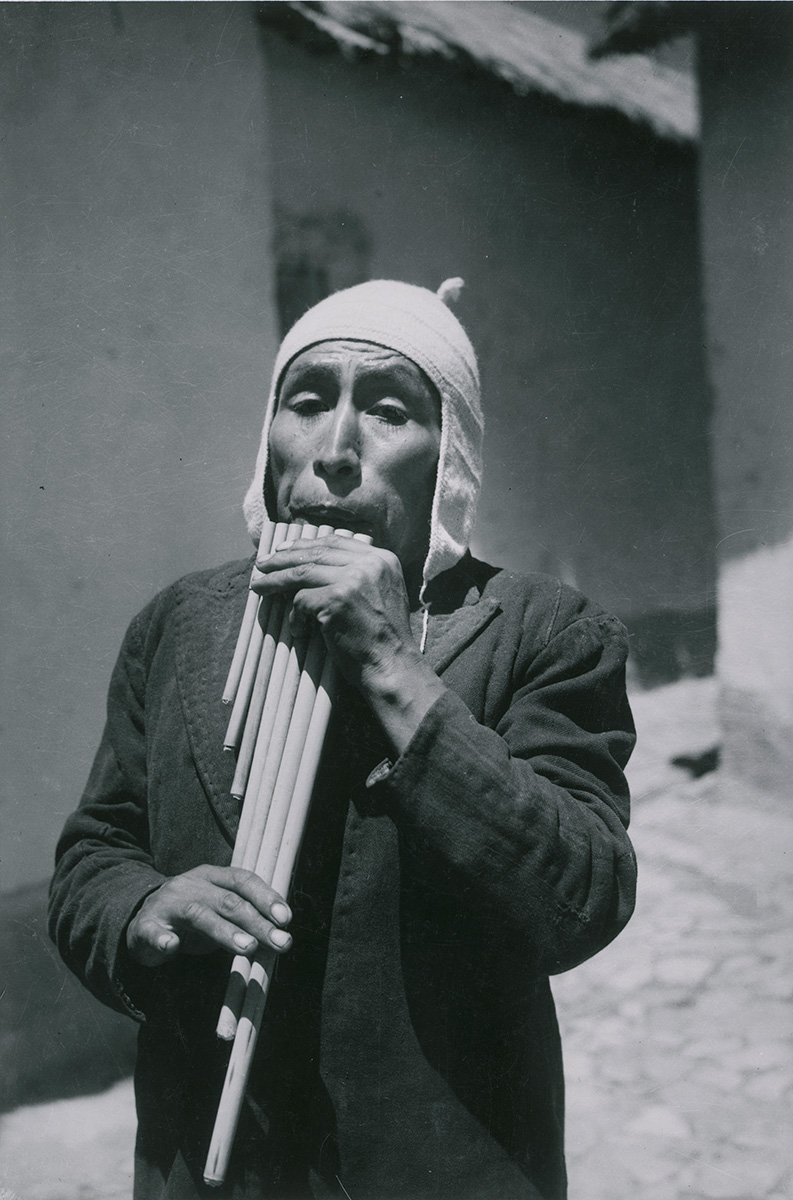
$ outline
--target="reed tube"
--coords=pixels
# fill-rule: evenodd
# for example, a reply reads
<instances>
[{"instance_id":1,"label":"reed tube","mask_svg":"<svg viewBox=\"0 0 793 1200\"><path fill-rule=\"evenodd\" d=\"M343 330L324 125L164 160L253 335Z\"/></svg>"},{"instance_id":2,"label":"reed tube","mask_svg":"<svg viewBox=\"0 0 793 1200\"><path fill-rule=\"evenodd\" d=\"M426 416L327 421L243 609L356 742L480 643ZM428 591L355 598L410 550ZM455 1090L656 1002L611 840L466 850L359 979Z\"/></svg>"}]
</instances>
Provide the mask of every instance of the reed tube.
<instances>
[{"instance_id":1,"label":"reed tube","mask_svg":"<svg viewBox=\"0 0 793 1200\"><path fill-rule=\"evenodd\" d=\"M260 597L250 589L259 574L255 565L252 571L243 619L223 693L222 699L224 704L234 704L250 641L260 608ZM258 550L259 555L270 553L276 524L268 521L263 527Z\"/></svg>"},{"instance_id":2,"label":"reed tube","mask_svg":"<svg viewBox=\"0 0 793 1200\"><path fill-rule=\"evenodd\" d=\"M255 871L262 846L267 839L268 816L301 680L305 645L294 645L289 620L290 612L284 600L276 597L271 614L271 625L265 638L262 655L268 655L274 636L275 645L266 698L258 715L251 709L255 747L250 764L246 771L247 787L231 864ZM250 972L250 959L240 954L233 959L226 991L215 1031L220 1040L231 1041L234 1037ZM291 526L289 532L307 540L333 533L332 526L318 527L306 524ZM231 794L238 795L240 768L239 763ZM249 726L247 722L240 756L248 740ZM321 645L317 651L324 659L324 643L319 635ZM277 622L279 626L276 637L273 629ZM269 883L270 876L260 875Z\"/></svg>"},{"instance_id":3,"label":"reed tube","mask_svg":"<svg viewBox=\"0 0 793 1200\"><path fill-rule=\"evenodd\" d=\"M324 640L318 629L312 634L307 648L292 643L288 606L277 601L271 606L269 625L259 647L260 654L269 636L274 645L271 662L262 669L269 679L257 692L258 662L254 665L245 712L255 729L251 736L247 720L241 736L240 757L252 741L256 744L247 768L244 803L232 863L253 869L281 895L288 897L304 831L336 688L335 669L326 655ZM243 956L235 957L218 1026L218 1036L234 1039L205 1168L205 1182L218 1187L224 1180L276 960L275 951L262 947L251 962ZM301 526L297 536L324 536L334 531L330 527ZM244 683L253 638L251 634L235 705ZM284 538L276 528L271 544L276 545ZM349 531L337 530L338 536L353 536ZM361 540L372 541L363 535L354 535Z\"/></svg>"},{"instance_id":4,"label":"reed tube","mask_svg":"<svg viewBox=\"0 0 793 1200\"><path fill-rule=\"evenodd\" d=\"M267 744L262 744L262 730L271 729L273 712L280 703L286 648L276 662L280 647L287 641L291 642L286 601L279 596L266 601L268 618L260 650L260 656L244 726L231 793L236 798L240 799L247 795L247 785L252 772L256 784L252 790L255 794L267 751ZM296 525L284 526L287 542L300 538L312 539L318 535L316 526ZM273 540L274 546L284 539ZM266 715L264 708L269 704Z\"/></svg>"},{"instance_id":5,"label":"reed tube","mask_svg":"<svg viewBox=\"0 0 793 1200\"><path fill-rule=\"evenodd\" d=\"M253 806L250 828L246 832L244 851L241 863L246 869L254 870L291 717L298 688L305 650L305 641L295 646L291 632L289 607L282 602L279 608L281 615L280 627L269 682L257 732L256 743L245 792L245 804L251 803L248 798L250 792ZM296 527L304 539L311 540L317 536L318 530L316 526L305 525Z\"/></svg>"},{"instance_id":6,"label":"reed tube","mask_svg":"<svg viewBox=\"0 0 793 1200\"><path fill-rule=\"evenodd\" d=\"M242 1011L239 1019L205 1166L204 1179L210 1186L220 1186L225 1178L231 1152L275 964L276 955L272 950L258 951L251 968ZM335 671L331 660L326 660L309 721L290 806L272 879L273 887L284 895L288 894L302 839L336 689Z\"/></svg>"},{"instance_id":7,"label":"reed tube","mask_svg":"<svg viewBox=\"0 0 793 1200\"><path fill-rule=\"evenodd\" d=\"M264 635L262 620L255 620L244 656L243 668L235 696L224 742L224 749L234 751L239 747L247 714ZM272 531L271 544L277 544L286 537L289 527L284 523L277 523Z\"/></svg>"}]
</instances>

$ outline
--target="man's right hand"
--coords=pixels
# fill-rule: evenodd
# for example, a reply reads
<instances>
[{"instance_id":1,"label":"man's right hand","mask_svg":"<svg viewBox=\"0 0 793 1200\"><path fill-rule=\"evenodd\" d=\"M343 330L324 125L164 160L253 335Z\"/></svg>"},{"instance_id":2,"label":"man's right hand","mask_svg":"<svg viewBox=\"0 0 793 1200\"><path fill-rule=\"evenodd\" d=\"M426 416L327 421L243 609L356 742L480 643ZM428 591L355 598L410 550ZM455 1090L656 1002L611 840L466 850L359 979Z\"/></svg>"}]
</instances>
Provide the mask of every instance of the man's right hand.
<instances>
[{"instance_id":1,"label":"man's right hand","mask_svg":"<svg viewBox=\"0 0 793 1200\"><path fill-rule=\"evenodd\" d=\"M126 939L129 952L134 960L144 966L158 966L179 954L200 955L222 949L234 954L250 956L261 946L282 952L291 946L291 935L283 928L291 919L291 913L283 898L252 872L240 868L203 865L168 880L146 898L127 928Z\"/></svg>"}]
</instances>

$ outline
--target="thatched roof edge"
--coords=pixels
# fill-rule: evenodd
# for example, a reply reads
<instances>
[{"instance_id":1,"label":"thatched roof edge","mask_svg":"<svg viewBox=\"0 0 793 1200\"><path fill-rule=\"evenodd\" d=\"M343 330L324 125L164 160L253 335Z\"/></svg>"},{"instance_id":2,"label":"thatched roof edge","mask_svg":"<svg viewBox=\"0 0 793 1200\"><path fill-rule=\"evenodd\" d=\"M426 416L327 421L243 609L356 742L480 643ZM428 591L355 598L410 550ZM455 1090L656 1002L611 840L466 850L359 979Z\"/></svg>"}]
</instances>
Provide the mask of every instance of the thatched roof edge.
<instances>
[{"instance_id":1,"label":"thatched roof edge","mask_svg":"<svg viewBox=\"0 0 793 1200\"><path fill-rule=\"evenodd\" d=\"M512 3L495 0L464 0L333 0L311 3L298 1L291 3L266 3L261 8L264 22L302 29L307 37L334 42L344 54L394 54L434 56L470 63L508 83L517 93L542 92L570 104L617 111L632 120L647 125L661 138L682 143L695 142L700 124L694 76L660 64L644 54L594 60L584 36Z\"/></svg>"}]
</instances>

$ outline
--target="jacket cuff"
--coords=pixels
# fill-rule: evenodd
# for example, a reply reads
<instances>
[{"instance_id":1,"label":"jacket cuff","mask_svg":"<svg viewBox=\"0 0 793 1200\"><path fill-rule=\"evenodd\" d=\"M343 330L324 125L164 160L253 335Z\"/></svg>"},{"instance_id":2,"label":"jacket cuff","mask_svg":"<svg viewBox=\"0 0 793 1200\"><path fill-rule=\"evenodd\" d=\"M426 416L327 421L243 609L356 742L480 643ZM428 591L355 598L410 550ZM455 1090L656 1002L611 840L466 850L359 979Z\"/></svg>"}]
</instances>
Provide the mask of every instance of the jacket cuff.
<instances>
[{"instance_id":1,"label":"jacket cuff","mask_svg":"<svg viewBox=\"0 0 793 1200\"><path fill-rule=\"evenodd\" d=\"M142 966L132 958L127 947L126 934L129 925L148 896L158 889L165 881L166 877L152 871L150 879L142 892L138 880L132 907L126 909L128 916L120 918L121 923L110 965L110 984L117 1003L125 1013L140 1023L145 1023L151 1010L151 998L157 982L159 968Z\"/></svg>"},{"instance_id":2,"label":"jacket cuff","mask_svg":"<svg viewBox=\"0 0 793 1200\"><path fill-rule=\"evenodd\" d=\"M452 690L447 690L428 710L407 746L394 764L387 758L372 771L366 781L366 786L371 788L384 784L397 795L407 800L426 785L428 763L432 763L433 773L439 769L443 771L442 762L450 755L470 756L472 726L478 728L477 722L464 702Z\"/></svg>"}]
</instances>

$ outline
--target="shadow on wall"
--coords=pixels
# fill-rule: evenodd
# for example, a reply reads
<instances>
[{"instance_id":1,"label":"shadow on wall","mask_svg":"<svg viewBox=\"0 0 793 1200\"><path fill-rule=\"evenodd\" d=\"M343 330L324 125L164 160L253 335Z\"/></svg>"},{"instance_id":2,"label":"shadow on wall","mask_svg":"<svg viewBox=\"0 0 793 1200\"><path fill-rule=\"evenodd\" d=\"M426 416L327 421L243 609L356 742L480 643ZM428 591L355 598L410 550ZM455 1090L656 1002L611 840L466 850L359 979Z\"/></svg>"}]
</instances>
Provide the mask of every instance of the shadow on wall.
<instances>
[{"instance_id":1,"label":"shadow on wall","mask_svg":"<svg viewBox=\"0 0 793 1200\"><path fill-rule=\"evenodd\" d=\"M102 1091L117 1080L133 1074L137 1030L133 1021L104 1007L66 970L46 932L47 883L41 883L4 896L0 930L0 962L3 968L2 1021L0 1028L0 1112L6 1112L22 1105Z\"/></svg>"}]
</instances>

